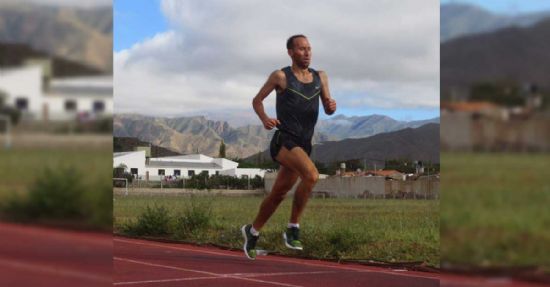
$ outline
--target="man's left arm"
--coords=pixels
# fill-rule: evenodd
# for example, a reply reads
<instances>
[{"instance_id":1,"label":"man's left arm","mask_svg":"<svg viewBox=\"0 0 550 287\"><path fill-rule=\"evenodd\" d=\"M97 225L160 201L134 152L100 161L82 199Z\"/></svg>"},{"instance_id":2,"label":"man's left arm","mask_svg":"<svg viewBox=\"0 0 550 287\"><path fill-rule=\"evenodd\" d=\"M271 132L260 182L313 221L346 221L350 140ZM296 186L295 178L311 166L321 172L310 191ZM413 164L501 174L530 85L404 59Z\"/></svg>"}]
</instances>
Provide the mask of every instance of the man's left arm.
<instances>
[{"instance_id":1,"label":"man's left arm","mask_svg":"<svg viewBox=\"0 0 550 287\"><path fill-rule=\"evenodd\" d=\"M319 71L319 75L321 80L321 98L324 109L326 114L328 115L332 115L336 110L336 102L332 97L331 99L328 82L328 78L325 72L323 71Z\"/></svg>"}]
</instances>

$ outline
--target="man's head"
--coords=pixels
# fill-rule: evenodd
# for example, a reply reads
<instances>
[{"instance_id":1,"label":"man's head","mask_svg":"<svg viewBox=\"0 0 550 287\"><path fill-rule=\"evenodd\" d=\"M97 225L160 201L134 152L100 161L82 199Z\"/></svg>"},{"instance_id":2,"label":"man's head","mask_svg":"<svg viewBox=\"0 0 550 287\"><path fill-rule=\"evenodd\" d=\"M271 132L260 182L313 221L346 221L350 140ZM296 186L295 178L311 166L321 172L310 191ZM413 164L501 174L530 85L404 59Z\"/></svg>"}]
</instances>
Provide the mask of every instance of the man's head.
<instances>
[{"instance_id":1,"label":"man's head","mask_svg":"<svg viewBox=\"0 0 550 287\"><path fill-rule=\"evenodd\" d=\"M290 37L287 41L287 46L288 54L291 58L294 63L301 68L305 68L309 67L311 60L311 47L306 37L300 34L301 35L295 35Z\"/></svg>"}]
</instances>

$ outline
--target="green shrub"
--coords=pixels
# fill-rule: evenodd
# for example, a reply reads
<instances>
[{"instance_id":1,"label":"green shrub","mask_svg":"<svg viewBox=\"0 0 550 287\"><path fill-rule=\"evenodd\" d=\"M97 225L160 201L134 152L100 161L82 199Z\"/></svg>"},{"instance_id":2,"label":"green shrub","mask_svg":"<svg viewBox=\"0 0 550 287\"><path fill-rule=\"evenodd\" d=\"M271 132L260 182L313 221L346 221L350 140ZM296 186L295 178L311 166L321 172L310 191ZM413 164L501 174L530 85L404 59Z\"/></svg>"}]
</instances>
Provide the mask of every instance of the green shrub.
<instances>
[{"instance_id":1,"label":"green shrub","mask_svg":"<svg viewBox=\"0 0 550 287\"><path fill-rule=\"evenodd\" d=\"M168 235L170 232L170 221L172 220L170 216L167 208L163 206L157 206L151 207L148 205L143 213L138 216L137 222L131 222L126 225L124 229L128 233L134 235L142 235L157 236Z\"/></svg>"},{"instance_id":2,"label":"green shrub","mask_svg":"<svg viewBox=\"0 0 550 287\"><path fill-rule=\"evenodd\" d=\"M87 192L85 197L86 201L85 218L91 226L98 227L105 229L112 229L113 217L112 218L113 210L113 205L112 188L108 181L98 179L94 186L94 188Z\"/></svg>"},{"instance_id":3,"label":"green shrub","mask_svg":"<svg viewBox=\"0 0 550 287\"><path fill-rule=\"evenodd\" d=\"M199 202L193 196L190 201L190 207L183 212L183 214L179 215L176 219L176 229L175 236L179 238L190 238L198 235L208 229L211 224L212 214L212 210L211 203L205 201Z\"/></svg>"},{"instance_id":4,"label":"green shrub","mask_svg":"<svg viewBox=\"0 0 550 287\"><path fill-rule=\"evenodd\" d=\"M3 207L4 214L11 218L23 220L32 219L48 219L69 221L80 220L84 217L83 207L84 203L83 198L87 190L81 180L82 175L78 171L71 167L65 167L57 169L46 168L38 177L31 187L26 197L13 197L6 202Z\"/></svg>"}]
</instances>

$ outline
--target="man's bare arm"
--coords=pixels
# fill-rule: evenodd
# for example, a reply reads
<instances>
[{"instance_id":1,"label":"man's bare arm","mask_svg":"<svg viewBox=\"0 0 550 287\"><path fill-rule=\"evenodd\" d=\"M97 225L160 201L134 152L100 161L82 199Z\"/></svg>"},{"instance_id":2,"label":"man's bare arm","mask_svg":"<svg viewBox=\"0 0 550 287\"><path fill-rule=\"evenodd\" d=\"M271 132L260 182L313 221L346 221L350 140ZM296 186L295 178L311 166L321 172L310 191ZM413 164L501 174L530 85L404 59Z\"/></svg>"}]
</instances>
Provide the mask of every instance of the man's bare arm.
<instances>
[{"instance_id":1,"label":"man's bare arm","mask_svg":"<svg viewBox=\"0 0 550 287\"><path fill-rule=\"evenodd\" d=\"M323 71L319 71L319 75L321 80L321 98L324 109L326 114L328 115L332 115L336 110L336 102L335 100L331 98L330 93L328 82L328 78L327 74Z\"/></svg>"},{"instance_id":2,"label":"man's bare arm","mask_svg":"<svg viewBox=\"0 0 550 287\"><path fill-rule=\"evenodd\" d=\"M285 76L283 72L279 70L273 72L253 100L252 103L254 110L262 122L266 129L270 130L277 126L280 122L275 118L270 118L265 112L263 101L272 91L279 88L280 89L285 81Z\"/></svg>"}]
</instances>

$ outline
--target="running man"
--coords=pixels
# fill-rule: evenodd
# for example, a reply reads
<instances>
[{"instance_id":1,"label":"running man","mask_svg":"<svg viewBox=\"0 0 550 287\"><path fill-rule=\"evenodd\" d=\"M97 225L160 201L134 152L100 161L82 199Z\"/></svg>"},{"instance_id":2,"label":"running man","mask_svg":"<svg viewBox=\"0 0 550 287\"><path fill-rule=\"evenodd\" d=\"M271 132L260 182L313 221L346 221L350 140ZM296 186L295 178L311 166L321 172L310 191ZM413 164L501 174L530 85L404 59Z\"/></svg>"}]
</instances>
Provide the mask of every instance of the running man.
<instances>
[{"instance_id":1,"label":"running man","mask_svg":"<svg viewBox=\"0 0 550 287\"><path fill-rule=\"evenodd\" d=\"M301 181L295 192L290 220L286 230L283 234L284 242L286 247L297 250L303 249L299 234L299 220L315 184L318 179L318 171L309 156L312 148L311 142L318 117L319 101L320 96L326 114L331 115L336 111L336 102L331 98L328 86L328 79L326 73L309 68L312 54L310 45L307 38L303 35L294 35L287 40L287 45L288 54L292 60L293 65L273 72L253 100L253 107L266 129L269 130L278 127L270 143L270 150L271 156L280 166L277 177L270 194L263 200L258 213L253 223L242 226L241 230L244 238L244 252L249 259L256 259L256 243L262 228L300 177ZM265 112L262 101L274 90L276 90L276 110L277 118L270 118Z\"/></svg>"}]
</instances>

